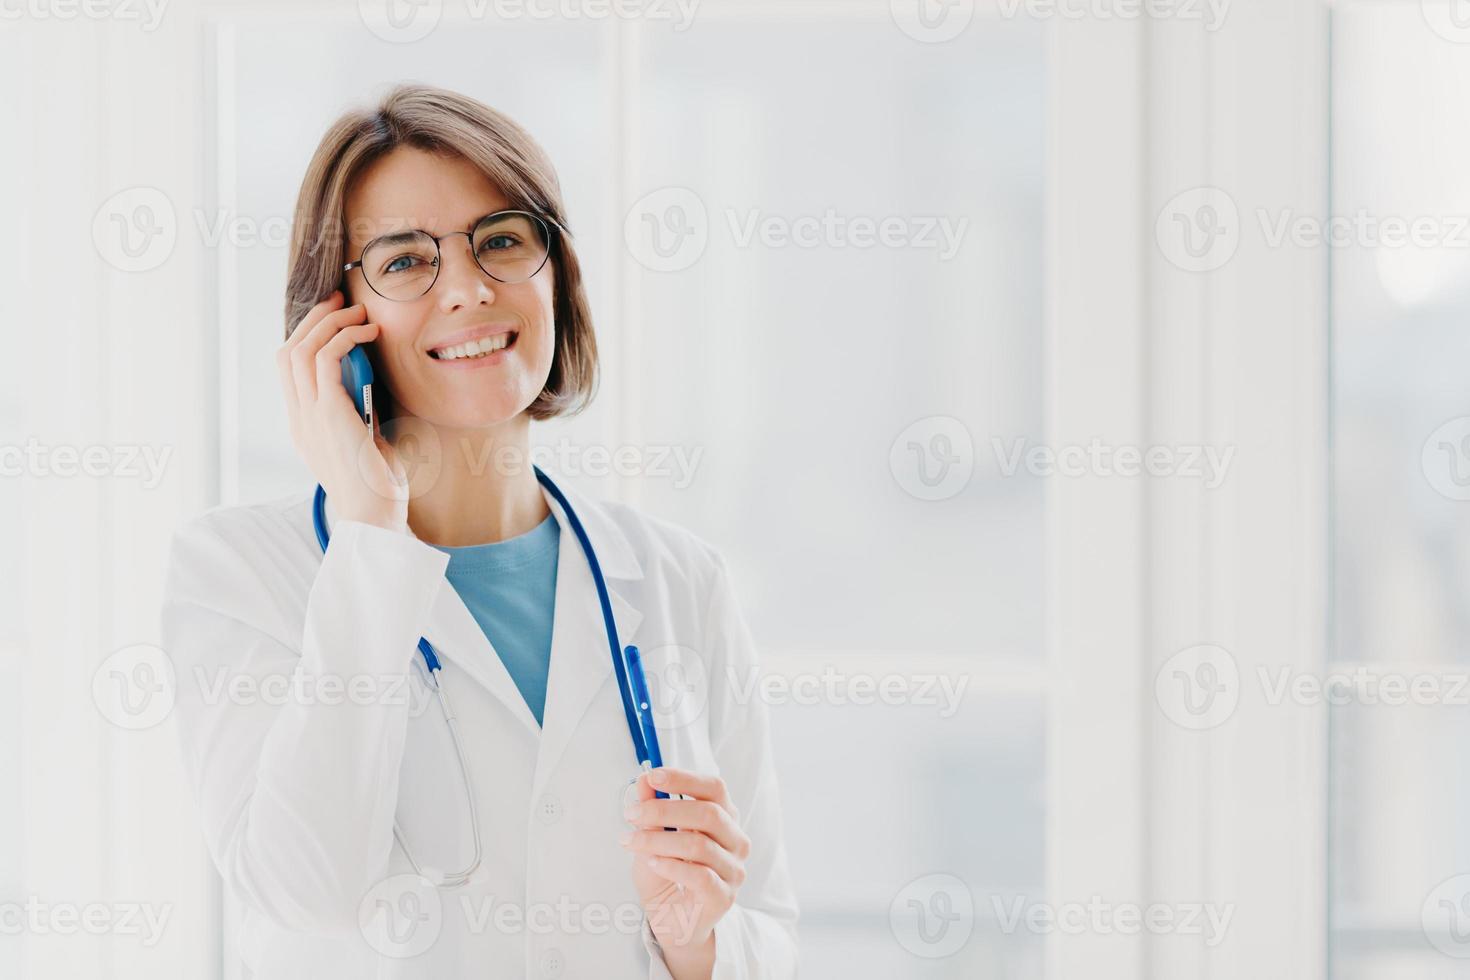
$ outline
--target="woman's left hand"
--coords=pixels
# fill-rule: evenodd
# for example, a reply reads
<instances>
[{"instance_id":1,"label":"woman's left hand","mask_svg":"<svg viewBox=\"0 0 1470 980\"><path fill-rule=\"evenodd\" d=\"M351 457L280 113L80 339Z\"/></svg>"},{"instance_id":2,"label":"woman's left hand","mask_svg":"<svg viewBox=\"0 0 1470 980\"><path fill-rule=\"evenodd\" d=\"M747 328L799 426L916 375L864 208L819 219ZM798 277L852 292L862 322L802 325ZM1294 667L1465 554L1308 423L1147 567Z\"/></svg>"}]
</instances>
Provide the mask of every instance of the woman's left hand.
<instances>
[{"instance_id":1,"label":"woman's left hand","mask_svg":"<svg viewBox=\"0 0 1470 980\"><path fill-rule=\"evenodd\" d=\"M638 801L624 815L636 829L619 842L634 854L633 879L651 929L664 954L666 964L677 979L708 977L714 965L714 926L734 905L736 892L747 876L743 865L750 852L750 840L743 831L722 779L664 766L640 775L636 784ZM681 794L691 799L655 799L655 789L672 795Z\"/></svg>"}]
</instances>

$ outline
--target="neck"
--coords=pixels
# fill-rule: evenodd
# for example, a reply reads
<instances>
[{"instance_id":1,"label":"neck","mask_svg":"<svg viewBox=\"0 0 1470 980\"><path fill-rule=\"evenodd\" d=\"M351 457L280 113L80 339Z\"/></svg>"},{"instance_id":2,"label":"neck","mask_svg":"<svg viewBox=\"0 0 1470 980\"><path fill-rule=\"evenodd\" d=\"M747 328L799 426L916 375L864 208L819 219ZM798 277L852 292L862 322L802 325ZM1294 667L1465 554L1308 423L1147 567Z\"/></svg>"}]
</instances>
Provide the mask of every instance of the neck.
<instances>
[{"instance_id":1,"label":"neck","mask_svg":"<svg viewBox=\"0 0 1470 980\"><path fill-rule=\"evenodd\" d=\"M427 543L451 548L496 542L527 533L543 522L550 512L531 465L529 450L529 417L520 415L497 426L478 430L437 426L420 419L406 429L404 442L424 441L426 426L437 437L441 461L438 474L421 491L416 487L409 504L408 523L415 536ZM400 449L400 458L412 457L416 451L411 444Z\"/></svg>"}]
</instances>

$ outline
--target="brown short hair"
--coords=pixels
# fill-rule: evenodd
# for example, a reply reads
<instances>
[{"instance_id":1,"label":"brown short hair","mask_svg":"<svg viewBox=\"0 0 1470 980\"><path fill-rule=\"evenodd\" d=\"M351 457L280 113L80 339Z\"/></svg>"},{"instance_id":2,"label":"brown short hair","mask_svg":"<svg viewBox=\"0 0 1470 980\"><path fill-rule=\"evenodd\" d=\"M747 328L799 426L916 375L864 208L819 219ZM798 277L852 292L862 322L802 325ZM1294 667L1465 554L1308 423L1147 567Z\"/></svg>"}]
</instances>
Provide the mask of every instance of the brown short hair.
<instances>
[{"instance_id":1,"label":"brown short hair","mask_svg":"<svg viewBox=\"0 0 1470 980\"><path fill-rule=\"evenodd\" d=\"M547 154L523 128L502 113L462 94L426 85L406 84L393 87L374 108L350 110L330 126L311 160L302 183L294 213L285 303L285 334L287 338L308 312L341 285L347 232L344 217L344 199L353 180L374 161L401 145L464 158L494 182L515 208L544 214L568 230L558 178ZM551 258L555 271L555 354L546 385L527 411L533 418L542 419L575 414L590 404L598 383L597 349L578 259L570 235L559 231L552 235Z\"/></svg>"}]
</instances>

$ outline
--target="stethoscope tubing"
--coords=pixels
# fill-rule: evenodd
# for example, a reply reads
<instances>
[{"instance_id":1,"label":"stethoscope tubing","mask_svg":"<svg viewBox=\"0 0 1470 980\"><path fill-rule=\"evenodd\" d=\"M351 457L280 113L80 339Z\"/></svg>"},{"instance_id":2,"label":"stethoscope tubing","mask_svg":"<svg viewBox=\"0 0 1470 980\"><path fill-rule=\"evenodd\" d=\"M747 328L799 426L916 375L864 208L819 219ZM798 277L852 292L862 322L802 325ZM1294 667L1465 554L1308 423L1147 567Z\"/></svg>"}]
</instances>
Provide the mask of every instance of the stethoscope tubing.
<instances>
[{"instance_id":1,"label":"stethoscope tubing","mask_svg":"<svg viewBox=\"0 0 1470 980\"><path fill-rule=\"evenodd\" d=\"M661 766L662 762L641 655L636 646L622 647L603 573L594 548L578 516L563 492L539 467L532 465L539 482L558 503L587 560L596 588L627 726L641 772ZM442 666L435 650L425 637L419 637L418 646L430 685L439 701L459 762L468 798L474 846L473 862L462 871L440 874L436 883L443 887L457 887L466 883L482 862L483 850L476 810L475 796L455 714L441 680ZM316 537L324 555L330 542L325 513L326 495L324 488L318 483L313 502L313 524ZM420 876L435 880L417 864L395 820L394 835L414 869ZM655 791L656 798L667 799L668 793Z\"/></svg>"}]
</instances>

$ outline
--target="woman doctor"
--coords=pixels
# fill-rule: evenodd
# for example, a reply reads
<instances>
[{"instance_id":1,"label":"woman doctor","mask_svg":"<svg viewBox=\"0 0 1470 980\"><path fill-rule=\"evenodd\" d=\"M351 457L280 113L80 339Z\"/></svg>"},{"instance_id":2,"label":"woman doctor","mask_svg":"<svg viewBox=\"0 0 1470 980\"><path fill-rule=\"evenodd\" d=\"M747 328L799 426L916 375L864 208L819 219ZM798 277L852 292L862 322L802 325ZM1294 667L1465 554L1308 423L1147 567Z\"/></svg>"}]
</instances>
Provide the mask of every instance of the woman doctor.
<instances>
[{"instance_id":1,"label":"woman doctor","mask_svg":"<svg viewBox=\"0 0 1470 980\"><path fill-rule=\"evenodd\" d=\"M295 213L287 302L287 339L276 356L294 445L326 491L326 553L314 535L311 495L207 512L175 535L162 629L177 681L176 723L209 848L240 918L232 940L249 977L783 978L796 975L796 904L785 858L766 714L753 689L756 654L722 556L693 534L630 509L563 490L599 558L618 634L644 652L652 685L678 697L657 716L664 766L640 776L590 567L563 507L539 482L529 460L529 423L578 411L593 397L597 360L590 316L554 170L542 149L511 119L465 96L425 86L398 86L372 111L349 113L331 127L309 165ZM380 431L370 434L341 381L340 361L358 344L371 354ZM460 738L457 743L432 691L439 677ZM443 668L431 676L417 645L429 642Z\"/></svg>"}]
</instances>

